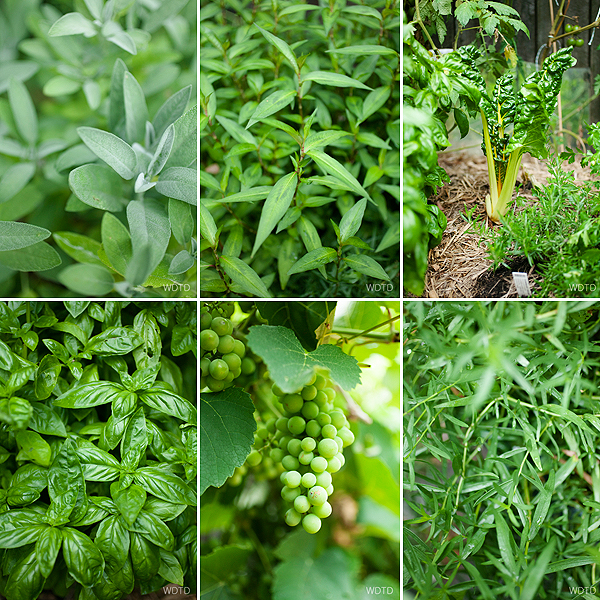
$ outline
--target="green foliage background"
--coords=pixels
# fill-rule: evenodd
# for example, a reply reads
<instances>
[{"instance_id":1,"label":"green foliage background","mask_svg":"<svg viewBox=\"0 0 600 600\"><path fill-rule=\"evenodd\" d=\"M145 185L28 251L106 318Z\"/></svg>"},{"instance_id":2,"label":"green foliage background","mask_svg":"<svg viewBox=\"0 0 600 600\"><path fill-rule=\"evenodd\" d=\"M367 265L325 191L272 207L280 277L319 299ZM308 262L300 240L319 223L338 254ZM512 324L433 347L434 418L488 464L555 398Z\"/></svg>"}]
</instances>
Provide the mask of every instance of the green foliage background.
<instances>
[{"instance_id":1,"label":"green foliage background","mask_svg":"<svg viewBox=\"0 0 600 600\"><path fill-rule=\"evenodd\" d=\"M45 3L40 0L6 0L0 8L0 296L166 296L193 295L195 286L196 125L195 98L197 49L195 1L183 0L153 3L94 0L80 0ZM182 98L177 106L168 100Z\"/></svg>"},{"instance_id":2,"label":"green foliage background","mask_svg":"<svg viewBox=\"0 0 600 600\"><path fill-rule=\"evenodd\" d=\"M600 307L597 301L546 301L542 302L409 302L405 304L404 385L404 583L406 591L420 598L509 599L549 599L573 597L572 589L597 585L598 546L600 515L600 472L598 448L600 421L598 386L600 359ZM580 597L593 599L597 594L579 590Z\"/></svg>"},{"instance_id":3,"label":"green foliage background","mask_svg":"<svg viewBox=\"0 0 600 600\"><path fill-rule=\"evenodd\" d=\"M400 140L399 104L400 60L400 18L397 0L377 0L364 5L338 0L316 4L283 0L260 6L247 1L219 4L212 2L201 2L200 123L201 147L201 249L202 291L206 296L345 297L398 297L399 260ZM370 290L367 283L380 286Z\"/></svg>"}]
</instances>

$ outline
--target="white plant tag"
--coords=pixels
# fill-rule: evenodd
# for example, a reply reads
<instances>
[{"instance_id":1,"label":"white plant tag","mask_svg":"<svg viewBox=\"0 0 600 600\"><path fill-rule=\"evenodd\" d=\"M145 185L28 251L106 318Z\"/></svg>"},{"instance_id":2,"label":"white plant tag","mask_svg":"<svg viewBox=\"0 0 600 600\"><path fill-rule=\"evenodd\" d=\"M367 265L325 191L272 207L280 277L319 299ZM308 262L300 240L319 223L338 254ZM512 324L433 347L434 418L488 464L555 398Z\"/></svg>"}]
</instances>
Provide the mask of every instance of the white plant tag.
<instances>
[{"instance_id":1,"label":"white plant tag","mask_svg":"<svg viewBox=\"0 0 600 600\"><path fill-rule=\"evenodd\" d=\"M516 272L512 272L513 281L514 281L516 288L519 297L529 297L531 294L530 285L529 287L528 277L527 273Z\"/></svg>"}]
</instances>

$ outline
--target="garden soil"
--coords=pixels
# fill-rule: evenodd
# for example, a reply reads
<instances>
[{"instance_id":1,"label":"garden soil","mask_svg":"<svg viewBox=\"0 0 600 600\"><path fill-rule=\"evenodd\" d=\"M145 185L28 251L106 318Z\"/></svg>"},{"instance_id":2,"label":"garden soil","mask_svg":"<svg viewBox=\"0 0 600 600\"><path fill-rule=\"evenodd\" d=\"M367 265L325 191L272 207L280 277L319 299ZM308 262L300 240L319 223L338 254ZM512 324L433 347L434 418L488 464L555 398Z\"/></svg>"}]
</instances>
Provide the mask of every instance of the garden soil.
<instances>
[{"instance_id":1,"label":"garden soil","mask_svg":"<svg viewBox=\"0 0 600 600\"><path fill-rule=\"evenodd\" d=\"M530 287L534 292L542 278L535 265L530 265L526 258L520 257L493 271L493 261L488 258L484 236L487 229L502 227L487 220L485 208L485 197L489 190L487 167L485 157L480 151L445 151L439 154L439 165L447 171L451 181L442 187L430 201L436 204L446 215L448 222L441 243L430 251L424 291L421 297L430 298L518 298L511 272L527 273ZM524 155L517 182L518 195L528 202L537 202L532 193L533 185L543 185L549 176L545 162ZM575 179L589 178L589 170L584 169L577 163L570 165L564 162L564 169L575 171ZM476 220L480 225L469 223L465 215L466 211L473 211L471 221ZM513 202L510 210L516 210Z\"/></svg>"}]
</instances>

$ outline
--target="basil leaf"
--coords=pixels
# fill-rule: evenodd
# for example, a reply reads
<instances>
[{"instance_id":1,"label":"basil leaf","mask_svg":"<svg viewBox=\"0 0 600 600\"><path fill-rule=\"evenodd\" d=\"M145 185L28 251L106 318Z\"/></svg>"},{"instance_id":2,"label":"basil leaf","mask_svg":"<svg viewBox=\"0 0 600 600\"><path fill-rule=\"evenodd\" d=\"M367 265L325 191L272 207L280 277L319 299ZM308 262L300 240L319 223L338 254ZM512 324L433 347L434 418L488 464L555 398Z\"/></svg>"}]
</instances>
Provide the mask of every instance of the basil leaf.
<instances>
[{"instance_id":1,"label":"basil leaf","mask_svg":"<svg viewBox=\"0 0 600 600\"><path fill-rule=\"evenodd\" d=\"M143 343L142 339L136 331L126 327L110 327L101 333L91 338L84 348L84 352L88 352L100 356L108 356L128 354Z\"/></svg>"},{"instance_id":2,"label":"basil leaf","mask_svg":"<svg viewBox=\"0 0 600 600\"><path fill-rule=\"evenodd\" d=\"M161 499L168 501L175 501L179 503L195 506L197 501L194 491L179 477L156 467L144 467L137 470L134 475L134 480L148 492Z\"/></svg>"},{"instance_id":3,"label":"basil leaf","mask_svg":"<svg viewBox=\"0 0 600 600\"><path fill-rule=\"evenodd\" d=\"M116 505L126 523L131 527L137 518L141 509L145 506L147 498L146 491L140 486L133 484L124 489L119 489L118 484L114 482L111 486L111 494Z\"/></svg>"},{"instance_id":4,"label":"basil leaf","mask_svg":"<svg viewBox=\"0 0 600 600\"><path fill-rule=\"evenodd\" d=\"M117 460L107 452L97 447L93 444L80 439L78 442L78 448L77 452L80 460L85 479L89 481L111 481L117 478L121 470L121 466Z\"/></svg>"},{"instance_id":5,"label":"basil leaf","mask_svg":"<svg viewBox=\"0 0 600 600\"><path fill-rule=\"evenodd\" d=\"M87 408L112 402L120 395L130 393L121 384L106 381L97 381L76 386L52 401L55 406L67 408Z\"/></svg>"},{"instance_id":6,"label":"basil leaf","mask_svg":"<svg viewBox=\"0 0 600 600\"><path fill-rule=\"evenodd\" d=\"M42 400L48 398L55 387L61 371L61 365L59 360L53 355L45 355L42 359L38 367L35 377L35 394L38 399Z\"/></svg>"},{"instance_id":7,"label":"basil leaf","mask_svg":"<svg viewBox=\"0 0 600 600\"><path fill-rule=\"evenodd\" d=\"M182 586L184 585L184 576L182 568L178 560L173 554L162 549L160 549L160 564L158 574L168 582Z\"/></svg>"},{"instance_id":8,"label":"basil leaf","mask_svg":"<svg viewBox=\"0 0 600 600\"><path fill-rule=\"evenodd\" d=\"M52 454L49 444L37 433L33 431L19 431L16 435L17 444L20 450L17 456L17 460L30 460L38 465L46 467L50 465Z\"/></svg>"},{"instance_id":9,"label":"basil leaf","mask_svg":"<svg viewBox=\"0 0 600 600\"><path fill-rule=\"evenodd\" d=\"M100 581L105 565L104 557L98 548L88 536L74 528L68 527L63 529L63 556L70 575L79 583L84 586L92 586Z\"/></svg>"},{"instance_id":10,"label":"basil leaf","mask_svg":"<svg viewBox=\"0 0 600 600\"><path fill-rule=\"evenodd\" d=\"M5 585L3 591L8 600L36 600L42 592L45 580L40 567L39 558L34 548L29 553L24 556L18 563L11 568Z\"/></svg>"},{"instance_id":11,"label":"basil leaf","mask_svg":"<svg viewBox=\"0 0 600 600\"><path fill-rule=\"evenodd\" d=\"M42 530L46 529L47 525L40 523L39 515L36 514L35 521L30 514L34 512L27 509L21 509L2 513L0 521L0 548L16 548L36 541Z\"/></svg>"},{"instance_id":12,"label":"basil leaf","mask_svg":"<svg viewBox=\"0 0 600 600\"><path fill-rule=\"evenodd\" d=\"M127 469L136 469L141 459L145 454L146 448L148 444L148 435L146 425L146 419L143 409L139 408L130 419L121 442L121 454L123 466Z\"/></svg>"},{"instance_id":13,"label":"basil leaf","mask_svg":"<svg viewBox=\"0 0 600 600\"><path fill-rule=\"evenodd\" d=\"M187 400L168 390L153 388L140 394L139 397L145 404L161 412L178 418L189 423L196 423L197 417L197 412L196 407Z\"/></svg>"},{"instance_id":14,"label":"basil leaf","mask_svg":"<svg viewBox=\"0 0 600 600\"><path fill-rule=\"evenodd\" d=\"M139 514L137 519L131 527L131 531L142 534L147 540L160 547L171 552L174 546L174 538L172 533L168 526L160 519L151 513L147 513L142 510Z\"/></svg>"},{"instance_id":15,"label":"basil leaf","mask_svg":"<svg viewBox=\"0 0 600 600\"><path fill-rule=\"evenodd\" d=\"M54 527L47 527L42 531L37 540L35 548L39 561L39 567L43 577L47 578L52 571L62 543L62 531Z\"/></svg>"},{"instance_id":16,"label":"basil leaf","mask_svg":"<svg viewBox=\"0 0 600 600\"><path fill-rule=\"evenodd\" d=\"M120 517L113 515L102 521L98 527L95 539L95 543L103 554L107 566L115 567L120 566L127 560L130 541L130 535Z\"/></svg>"},{"instance_id":17,"label":"basil leaf","mask_svg":"<svg viewBox=\"0 0 600 600\"><path fill-rule=\"evenodd\" d=\"M130 553L133 569L137 579L144 581L152 578L157 574L160 564L160 554L158 546L154 545L141 535L137 533L131 533Z\"/></svg>"}]
</instances>

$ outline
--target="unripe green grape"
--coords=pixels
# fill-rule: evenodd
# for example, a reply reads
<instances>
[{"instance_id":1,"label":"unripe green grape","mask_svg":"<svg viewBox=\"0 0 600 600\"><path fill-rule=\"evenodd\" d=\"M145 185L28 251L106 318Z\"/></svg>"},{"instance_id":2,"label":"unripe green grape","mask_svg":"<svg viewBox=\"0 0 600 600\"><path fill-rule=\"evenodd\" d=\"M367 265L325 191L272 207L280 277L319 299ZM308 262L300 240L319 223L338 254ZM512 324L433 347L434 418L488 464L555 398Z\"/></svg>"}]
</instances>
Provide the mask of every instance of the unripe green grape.
<instances>
[{"instance_id":1,"label":"unripe green grape","mask_svg":"<svg viewBox=\"0 0 600 600\"><path fill-rule=\"evenodd\" d=\"M338 430L338 436L342 439L344 447L351 445L355 439L354 435L350 429L346 427L343 427Z\"/></svg>"},{"instance_id":2,"label":"unripe green grape","mask_svg":"<svg viewBox=\"0 0 600 600\"><path fill-rule=\"evenodd\" d=\"M301 408L301 412L304 418L308 420L315 419L319 414L319 408L317 404L309 401L304 403L304 404Z\"/></svg>"},{"instance_id":3,"label":"unripe green grape","mask_svg":"<svg viewBox=\"0 0 600 600\"><path fill-rule=\"evenodd\" d=\"M309 452L313 451L316 447L316 440L311 437L305 437L301 442L301 447L303 451Z\"/></svg>"},{"instance_id":4,"label":"unripe green grape","mask_svg":"<svg viewBox=\"0 0 600 600\"><path fill-rule=\"evenodd\" d=\"M287 446L287 450L289 454L295 457L298 457L301 451L301 442L300 440L295 438L291 438L288 443Z\"/></svg>"},{"instance_id":5,"label":"unripe green grape","mask_svg":"<svg viewBox=\"0 0 600 600\"><path fill-rule=\"evenodd\" d=\"M313 385L318 389L316 390L321 390L325 387L327 382L325 378L321 375L317 375L315 381Z\"/></svg>"},{"instance_id":6,"label":"unripe green grape","mask_svg":"<svg viewBox=\"0 0 600 600\"><path fill-rule=\"evenodd\" d=\"M242 360L241 367L242 373L245 375L249 375L253 374L256 370L256 365L254 361L250 358L245 356Z\"/></svg>"},{"instance_id":7,"label":"unripe green grape","mask_svg":"<svg viewBox=\"0 0 600 600\"><path fill-rule=\"evenodd\" d=\"M316 418L317 423L322 427L331 423L331 419L329 415L328 414L324 412L320 412L318 416Z\"/></svg>"},{"instance_id":8,"label":"unripe green grape","mask_svg":"<svg viewBox=\"0 0 600 600\"><path fill-rule=\"evenodd\" d=\"M283 407L290 413L296 413L300 411L303 407L304 402L301 396L297 394L288 394L281 399Z\"/></svg>"},{"instance_id":9,"label":"unripe green grape","mask_svg":"<svg viewBox=\"0 0 600 600\"><path fill-rule=\"evenodd\" d=\"M318 478L314 473L308 472L302 476L301 481L302 486L306 488L311 488L317 484Z\"/></svg>"},{"instance_id":10,"label":"unripe green grape","mask_svg":"<svg viewBox=\"0 0 600 600\"><path fill-rule=\"evenodd\" d=\"M306 422L302 417L298 416L294 416L289 419L288 424L288 429L292 434L297 435L301 434L305 430Z\"/></svg>"},{"instance_id":11,"label":"unripe green grape","mask_svg":"<svg viewBox=\"0 0 600 600\"><path fill-rule=\"evenodd\" d=\"M200 321L200 326L201 330L205 330L210 328L212 320L210 313L206 312L201 314Z\"/></svg>"},{"instance_id":12,"label":"unripe green grape","mask_svg":"<svg viewBox=\"0 0 600 600\"><path fill-rule=\"evenodd\" d=\"M332 495L334 491L334 487L332 483L331 485L326 488L326 493L327 491L328 496L331 496Z\"/></svg>"},{"instance_id":13,"label":"unripe green grape","mask_svg":"<svg viewBox=\"0 0 600 600\"><path fill-rule=\"evenodd\" d=\"M311 386L315 384L317 377L317 375L314 369L312 375L310 379L305 385L307 386Z\"/></svg>"},{"instance_id":14,"label":"unripe green grape","mask_svg":"<svg viewBox=\"0 0 600 600\"><path fill-rule=\"evenodd\" d=\"M330 412L331 422L338 430L344 426L346 420L344 415L342 411L337 409Z\"/></svg>"},{"instance_id":15,"label":"unripe green grape","mask_svg":"<svg viewBox=\"0 0 600 600\"><path fill-rule=\"evenodd\" d=\"M310 420L306 425L306 432L307 436L314 438L319 437L321 432L321 428L319 424L318 424L316 420Z\"/></svg>"},{"instance_id":16,"label":"unripe green grape","mask_svg":"<svg viewBox=\"0 0 600 600\"><path fill-rule=\"evenodd\" d=\"M310 464L310 467L313 472L317 474L323 472L327 469L328 463L327 459L321 456L318 456L313 459Z\"/></svg>"},{"instance_id":17,"label":"unripe green grape","mask_svg":"<svg viewBox=\"0 0 600 600\"><path fill-rule=\"evenodd\" d=\"M272 448L269 453L269 455L274 462L277 463L283 462L282 461L285 455L283 451L279 448Z\"/></svg>"},{"instance_id":18,"label":"unripe green grape","mask_svg":"<svg viewBox=\"0 0 600 600\"><path fill-rule=\"evenodd\" d=\"M234 346L234 338L230 335L226 335L221 337L217 349L219 353L224 354L232 353Z\"/></svg>"},{"instance_id":19,"label":"unripe green grape","mask_svg":"<svg viewBox=\"0 0 600 600\"><path fill-rule=\"evenodd\" d=\"M336 457L340 462L341 467L343 467L345 464L345 458L342 452L340 451L337 455L336 453Z\"/></svg>"},{"instance_id":20,"label":"unripe green grape","mask_svg":"<svg viewBox=\"0 0 600 600\"><path fill-rule=\"evenodd\" d=\"M278 441L280 446L281 446L281 439L285 437L286 435L285 433L279 430L276 430L275 436L275 440Z\"/></svg>"},{"instance_id":21,"label":"unripe green grape","mask_svg":"<svg viewBox=\"0 0 600 600\"><path fill-rule=\"evenodd\" d=\"M330 503L326 501L326 502L319 506L313 506L312 510L312 514L313 514L322 519L326 518L330 516L332 512L332 508Z\"/></svg>"},{"instance_id":22,"label":"unripe green grape","mask_svg":"<svg viewBox=\"0 0 600 600\"><path fill-rule=\"evenodd\" d=\"M203 358L202 358L200 362L201 372L201 376L205 377L209 375L209 370L211 362L209 358L205 357Z\"/></svg>"},{"instance_id":23,"label":"unripe green grape","mask_svg":"<svg viewBox=\"0 0 600 600\"><path fill-rule=\"evenodd\" d=\"M265 424L261 423L257 425L257 430L256 434L261 440L265 440L269 437L269 433Z\"/></svg>"},{"instance_id":24,"label":"unripe green grape","mask_svg":"<svg viewBox=\"0 0 600 600\"><path fill-rule=\"evenodd\" d=\"M246 457L246 461L249 465L253 467L256 466L261 463L262 459L262 454L255 450L252 450L248 456Z\"/></svg>"},{"instance_id":25,"label":"unripe green grape","mask_svg":"<svg viewBox=\"0 0 600 600\"><path fill-rule=\"evenodd\" d=\"M297 470L299 467L299 463L298 459L290 455L285 455L281 461L284 468L289 471Z\"/></svg>"},{"instance_id":26,"label":"unripe green grape","mask_svg":"<svg viewBox=\"0 0 600 600\"><path fill-rule=\"evenodd\" d=\"M341 469L341 463L337 456L333 456L335 457L329 458L328 462L327 471L331 473L335 473Z\"/></svg>"},{"instance_id":27,"label":"unripe green grape","mask_svg":"<svg viewBox=\"0 0 600 600\"><path fill-rule=\"evenodd\" d=\"M306 531L311 534L315 534L320 530L321 526L321 519L313 514L307 514L302 520L302 525L305 530Z\"/></svg>"},{"instance_id":28,"label":"unripe green grape","mask_svg":"<svg viewBox=\"0 0 600 600\"><path fill-rule=\"evenodd\" d=\"M335 398L336 394L334 389L328 387L323 390L327 396L329 401L333 401Z\"/></svg>"},{"instance_id":29,"label":"unripe green grape","mask_svg":"<svg viewBox=\"0 0 600 600\"><path fill-rule=\"evenodd\" d=\"M318 485L324 488L327 488L332 482L332 477L330 473L326 471L325 471L321 473L319 473L316 477L316 485Z\"/></svg>"},{"instance_id":30,"label":"unripe green grape","mask_svg":"<svg viewBox=\"0 0 600 600\"><path fill-rule=\"evenodd\" d=\"M203 390L207 385L207 377L201 376L200 381L200 390Z\"/></svg>"},{"instance_id":31,"label":"unripe green grape","mask_svg":"<svg viewBox=\"0 0 600 600\"><path fill-rule=\"evenodd\" d=\"M236 379L241 376L241 368L237 368L232 371L234 375L234 379Z\"/></svg>"},{"instance_id":32,"label":"unripe green grape","mask_svg":"<svg viewBox=\"0 0 600 600\"><path fill-rule=\"evenodd\" d=\"M287 475L288 471L286 471L284 470L279 476L280 483L282 483L285 487L285 478Z\"/></svg>"},{"instance_id":33,"label":"unripe green grape","mask_svg":"<svg viewBox=\"0 0 600 600\"><path fill-rule=\"evenodd\" d=\"M234 473L229 480L229 485L236 487L240 485L243 479L242 475L238 473Z\"/></svg>"},{"instance_id":34,"label":"unripe green grape","mask_svg":"<svg viewBox=\"0 0 600 600\"><path fill-rule=\"evenodd\" d=\"M274 383L272 386L272 393L276 396L280 397L284 397L286 394L286 393L282 391L280 387L276 384Z\"/></svg>"},{"instance_id":35,"label":"unripe green grape","mask_svg":"<svg viewBox=\"0 0 600 600\"><path fill-rule=\"evenodd\" d=\"M237 354L233 353L225 353L222 358L227 364L231 372L235 372L236 370L240 370L241 364L241 359Z\"/></svg>"},{"instance_id":36,"label":"unripe green grape","mask_svg":"<svg viewBox=\"0 0 600 600\"><path fill-rule=\"evenodd\" d=\"M207 352L211 352L217 349L219 342L219 338L218 334L211 329L208 329L201 332L200 339L200 346L202 351Z\"/></svg>"},{"instance_id":37,"label":"unripe green grape","mask_svg":"<svg viewBox=\"0 0 600 600\"><path fill-rule=\"evenodd\" d=\"M279 439L279 447L286 451L289 443L293 439L292 437L288 435L284 435L282 432L278 431L278 434L281 434L281 437Z\"/></svg>"},{"instance_id":38,"label":"unripe green grape","mask_svg":"<svg viewBox=\"0 0 600 600\"><path fill-rule=\"evenodd\" d=\"M210 390L214 392L218 392L223 390L225 386L225 381L221 380L218 380L210 376L209 375L206 379L206 384L209 388Z\"/></svg>"},{"instance_id":39,"label":"unripe green grape","mask_svg":"<svg viewBox=\"0 0 600 600\"><path fill-rule=\"evenodd\" d=\"M328 495L324 487L318 486L311 487L307 495L309 502L313 505L319 506L328 500Z\"/></svg>"},{"instance_id":40,"label":"unripe green grape","mask_svg":"<svg viewBox=\"0 0 600 600\"><path fill-rule=\"evenodd\" d=\"M301 451L298 457L299 463L305 465L309 465L313 459L314 457L314 453L312 452Z\"/></svg>"},{"instance_id":41,"label":"unripe green grape","mask_svg":"<svg viewBox=\"0 0 600 600\"><path fill-rule=\"evenodd\" d=\"M281 498L287 502L294 502L296 498L300 496L301 492L300 487L292 488L286 486L281 489Z\"/></svg>"},{"instance_id":42,"label":"unripe green grape","mask_svg":"<svg viewBox=\"0 0 600 600\"><path fill-rule=\"evenodd\" d=\"M276 424L277 420L275 417L271 417L266 423L267 430L270 434L274 434L276 430Z\"/></svg>"},{"instance_id":43,"label":"unripe green grape","mask_svg":"<svg viewBox=\"0 0 600 600\"><path fill-rule=\"evenodd\" d=\"M291 508L285 513L285 521L288 526L297 526L300 522L302 518L301 514L299 514L295 509Z\"/></svg>"},{"instance_id":44,"label":"unripe green grape","mask_svg":"<svg viewBox=\"0 0 600 600\"><path fill-rule=\"evenodd\" d=\"M227 364L224 360L220 359L216 359L211 362L209 369L210 376L217 380L225 380L229 372L229 368Z\"/></svg>"},{"instance_id":45,"label":"unripe green grape","mask_svg":"<svg viewBox=\"0 0 600 600\"><path fill-rule=\"evenodd\" d=\"M327 402L328 399L326 394L321 390L319 390L313 401L321 408L324 407Z\"/></svg>"},{"instance_id":46,"label":"unripe green grape","mask_svg":"<svg viewBox=\"0 0 600 600\"><path fill-rule=\"evenodd\" d=\"M230 335L233 331L233 325L230 320L220 316L213 318L211 325L211 329L215 332L221 337L226 335Z\"/></svg>"},{"instance_id":47,"label":"unripe green grape","mask_svg":"<svg viewBox=\"0 0 600 600\"><path fill-rule=\"evenodd\" d=\"M305 495L298 495L294 500L294 509L299 513L306 513L310 509L311 505L308 499Z\"/></svg>"},{"instance_id":48,"label":"unripe green grape","mask_svg":"<svg viewBox=\"0 0 600 600\"><path fill-rule=\"evenodd\" d=\"M242 359L245 355L246 349L244 343L240 340L235 339L234 341L234 345L233 352L237 355Z\"/></svg>"},{"instance_id":49,"label":"unripe green grape","mask_svg":"<svg viewBox=\"0 0 600 600\"><path fill-rule=\"evenodd\" d=\"M337 429L331 424L327 424L322 427L321 435L325 438L334 439L337 435Z\"/></svg>"},{"instance_id":50,"label":"unripe green grape","mask_svg":"<svg viewBox=\"0 0 600 600\"><path fill-rule=\"evenodd\" d=\"M337 445L333 439L327 438L323 438L318 444L317 448L320 455L326 459L330 459L334 457L337 453L338 449Z\"/></svg>"},{"instance_id":51,"label":"unripe green grape","mask_svg":"<svg viewBox=\"0 0 600 600\"><path fill-rule=\"evenodd\" d=\"M316 397L317 393L317 388L312 385L310 385L303 388L301 394L302 398L306 401L310 401L314 399Z\"/></svg>"},{"instance_id":52,"label":"unripe green grape","mask_svg":"<svg viewBox=\"0 0 600 600\"><path fill-rule=\"evenodd\" d=\"M224 381L229 384L230 383L234 380L235 376L233 372L231 371L230 371Z\"/></svg>"},{"instance_id":53,"label":"unripe green grape","mask_svg":"<svg viewBox=\"0 0 600 600\"><path fill-rule=\"evenodd\" d=\"M276 428L280 431L284 432L285 433L290 433L288 427L288 419L283 417L277 419L276 424Z\"/></svg>"},{"instance_id":54,"label":"unripe green grape","mask_svg":"<svg viewBox=\"0 0 600 600\"><path fill-rule=\"evenodd\" d=\"M284 482L286 486L292 488L296 488L300 485L302 476L298 471L293 470L287 472Z\"/></svg>"}]
</instances>

